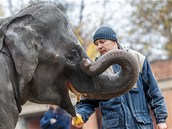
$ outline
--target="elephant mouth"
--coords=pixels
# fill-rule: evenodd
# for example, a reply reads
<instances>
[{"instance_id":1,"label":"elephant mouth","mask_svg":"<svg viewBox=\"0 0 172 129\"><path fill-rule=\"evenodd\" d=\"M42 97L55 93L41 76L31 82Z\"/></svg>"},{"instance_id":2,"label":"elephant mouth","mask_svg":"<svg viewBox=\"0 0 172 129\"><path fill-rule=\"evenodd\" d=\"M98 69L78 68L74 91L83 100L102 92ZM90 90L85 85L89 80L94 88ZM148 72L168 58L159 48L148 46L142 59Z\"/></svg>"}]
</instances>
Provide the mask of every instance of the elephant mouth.
<instances>
[{"instance_id":1,"label":"elephant mouth","mask_svg":"<svg viewBox=\"0 0 172 129\"><path fill-rule=\"evenodd\" d=\"M81 92L83 93L77 91L74 87L76 86L74 86L69 82L67 82L66 85L68 90L70 90L75 96L76 94L76 101L79 102L81 97L87 98L90 99L108 99L113 97L115 95L111 94L113 95L109 94L111 95L103 94L98 94L94 93L96 94L92 93L85 93Z\"/></svg>"},{"instance_id":2,"label":"elephant mouth","mask_svg":"<svg viewBox=\"0 0 172 129\"><path fill-rule=\"evenodd\" d=\"M67 82L66 85L69 90L76 95L77 99L77 103L78 102L81 96L85 96L75 90L74 86L69 82Z\"/></svg>"}]
</instances>

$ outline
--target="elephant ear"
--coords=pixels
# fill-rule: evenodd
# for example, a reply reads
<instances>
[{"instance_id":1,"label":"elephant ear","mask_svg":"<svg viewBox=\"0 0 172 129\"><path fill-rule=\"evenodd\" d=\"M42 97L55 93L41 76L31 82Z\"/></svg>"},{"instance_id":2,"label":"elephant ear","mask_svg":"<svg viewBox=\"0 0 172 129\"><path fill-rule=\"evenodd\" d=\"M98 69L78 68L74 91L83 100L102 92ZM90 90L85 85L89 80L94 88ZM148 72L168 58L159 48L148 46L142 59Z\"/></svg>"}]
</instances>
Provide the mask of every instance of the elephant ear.
<instances>
[{"instance_id":1,"label":"elephant ear","mask_svg":"<svg viewBox=\"0 0 172 129\"><path fill-rule=\"evenodd\" d=\"M4 33L2 29L1 28L2 28L0 24L0 50L2 49L3 43Z\"/></svg>"},{"instance_id":2,"label":"elephant ear","mask_svg":"<svg viewBox=\"0 0 172 129\"><path fill-rule=\"evenodd\" d=\"M28 14L28 15L21 16L13 19L9 24L6 31L5 39L5 43L9 49L11 53L15 66L16 69L18 73L25 81L25 82L29 82L32 79L33 75L38 63L38 57L39 45L36 39L37 39L37 32L32 28L33 22L34 24L35 19L33 16Z\"/></svg>"},{"instance_id":3,"label":"elephant ear","mask_svg":"<svg viewBox=\"0 0 172 129\"><path fill-rule=\"evenodd\" d=\"M0 51L2 49L3 45L3 40L6 32L6 28L11 18L12 17L8 17L6 18L1 18L0 21Z\"/></svg>"}]
</instances>

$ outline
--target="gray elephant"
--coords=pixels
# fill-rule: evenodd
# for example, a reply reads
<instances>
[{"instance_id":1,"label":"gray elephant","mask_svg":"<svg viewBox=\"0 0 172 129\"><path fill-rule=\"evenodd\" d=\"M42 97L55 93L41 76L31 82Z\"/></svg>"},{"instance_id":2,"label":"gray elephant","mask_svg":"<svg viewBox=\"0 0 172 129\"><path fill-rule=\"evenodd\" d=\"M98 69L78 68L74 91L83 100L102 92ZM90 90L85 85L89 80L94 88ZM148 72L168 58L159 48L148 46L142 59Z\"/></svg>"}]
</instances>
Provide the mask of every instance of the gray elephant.
<instances>
[{"instance_id":1,"label":"gray elephant","mask_svg":"<svg viewBox=\"0 0 172 129\"><path fill-rule=\"evenodd\" d=\"M112 51L108 53L94 63L90 61L86 53L73 33L65 14L57 8L55 4L46 2L35 4L24 9L15 15L3 20L0 25L0 129L14 129L18 119L19 114L21 111L21 105L25 104L28 101L43 104L53 104L58 105L67 111L71 116L75 116L75 111L71 103L68 91L70 89L75 93L91 99L106 99L118 96L125 93L133 86L137 79L138 75L138 69L137 64L133 56L126 52L121 50L117 51ZM104 72L108 67L115 63L121 65L122 69L120 73L112 75L108 75Z\"/></svg>"}]
</instances>

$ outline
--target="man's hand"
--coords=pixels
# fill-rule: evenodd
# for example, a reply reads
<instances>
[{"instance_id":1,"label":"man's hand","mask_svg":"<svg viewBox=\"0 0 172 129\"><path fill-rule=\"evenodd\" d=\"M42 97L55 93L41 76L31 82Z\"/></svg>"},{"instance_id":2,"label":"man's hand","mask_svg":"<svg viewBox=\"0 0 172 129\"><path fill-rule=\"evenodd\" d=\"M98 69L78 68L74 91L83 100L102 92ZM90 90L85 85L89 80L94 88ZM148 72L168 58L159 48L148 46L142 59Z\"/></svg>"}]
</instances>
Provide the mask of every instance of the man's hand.
<instances>
[{"instance_id":1,"label":"man's hand","mask_svg":"<svg viewBox=\"0 0 172 129\"><path fill-rule=\"evenodd\" d=\"M76 114L76 117L73 117L72 120L72 125L78 128L81 128L84 124L84 122L81 115L80 114Z\"/></svg>"},{"instance_id":2,"label":"man's hand","mask_svg":"<svg viewBox=\"0 0 172 129\"><path fill-rule=\"evenodd\" d=\"M167 124L165 123L158 123L157 125L157 129L167 129Z\"/></svg>"}]
</instances>

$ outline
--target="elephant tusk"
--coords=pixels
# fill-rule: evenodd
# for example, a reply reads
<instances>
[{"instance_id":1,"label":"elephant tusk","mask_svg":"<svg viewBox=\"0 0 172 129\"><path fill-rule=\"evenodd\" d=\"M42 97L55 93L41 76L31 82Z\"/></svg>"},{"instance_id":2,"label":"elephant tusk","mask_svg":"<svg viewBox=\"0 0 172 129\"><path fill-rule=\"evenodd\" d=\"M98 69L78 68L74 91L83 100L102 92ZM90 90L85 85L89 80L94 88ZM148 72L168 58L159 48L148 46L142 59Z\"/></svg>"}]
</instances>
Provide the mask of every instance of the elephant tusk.
<instances>
[{"instance_id":1,"label":"elephant tusk","mask_svg":"<svg viewBox=\"0 0 172 129\"><path fill-rule=\"evenodd\" d=\"M55 58L55 60L59 59L59 55L57 53L54 58Z\"/></svg>"},{"instance_id":2,"label":"elephant tusk","mask_svg":"<svg viewBox=\"0 0 172 129\"><path fill-rule=\"evenodd\" d=\"M66 85L69 90L77 96L77 102L79 102L81 97L81 94L74 89L72 84L68 82L67 81Z\"/></svg>"}]
</instances>

